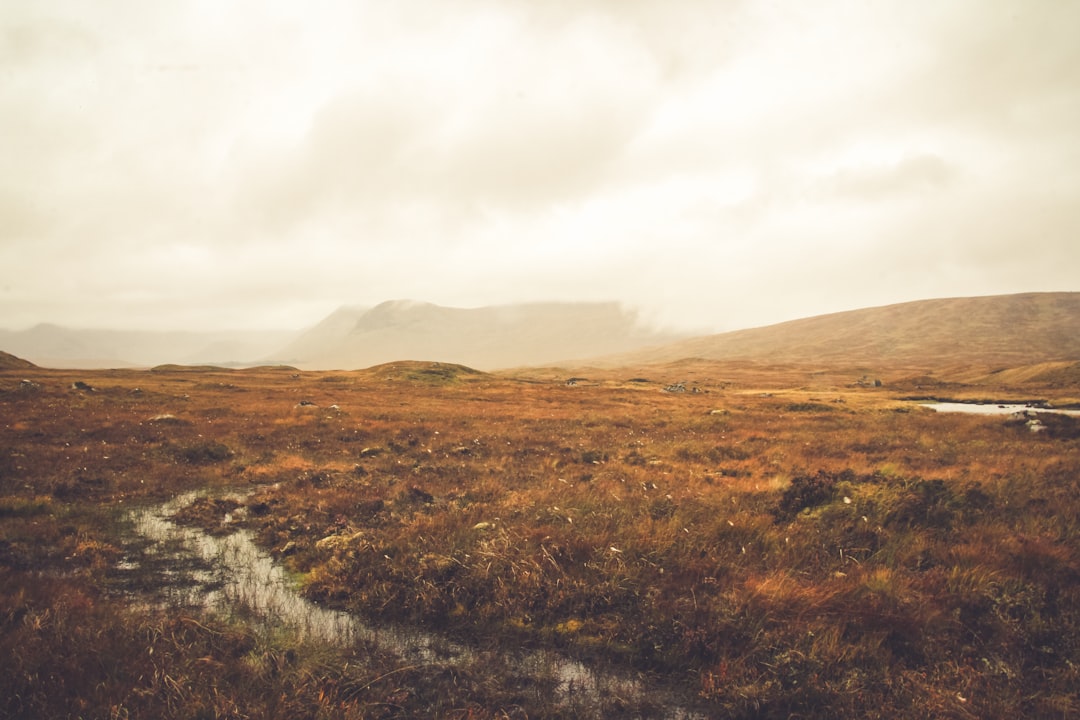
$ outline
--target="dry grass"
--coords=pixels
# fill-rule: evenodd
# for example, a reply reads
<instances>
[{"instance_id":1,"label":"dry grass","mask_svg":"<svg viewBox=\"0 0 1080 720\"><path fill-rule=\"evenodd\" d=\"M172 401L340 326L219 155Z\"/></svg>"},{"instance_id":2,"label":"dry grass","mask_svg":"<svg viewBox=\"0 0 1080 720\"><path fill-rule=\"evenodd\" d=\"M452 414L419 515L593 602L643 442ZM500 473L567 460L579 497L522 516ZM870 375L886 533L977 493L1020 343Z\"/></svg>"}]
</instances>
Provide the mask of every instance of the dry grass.
<instances>
[{"instance_id":1,"label":"dry grass","mask_svg":"<svg viewBox=\"0 0 1080 720\"><path fill-rule=\"evenodd\" d=\"M87 716L250 717L498 717L555 715L554 708L527 704L495 666L474 676L461 669L404 669L366 688L364 683L405 666L383 657L352 658L355 676L317 650L264 645L237 627L189 618L162 619L103 593L108 572L122 552L114 508L195 488L251 486L245 520L266 546L303 577L307 595L378 621L416 623L477 643L527 643L610 660L668 679L709 717L1068 717L1080 710L1080 547L1080 442L1075 419L1054 419L1042 434L998 418L934 414L898 400L920 382L895 377L880 388L857 383L863 371L685 363L661 368L481 375L454 366L402 363L354 373L183 371L74 373L40 370L0 373L0 568L0 642L15 658L0 678L7 715L61 716L74 707ZM1077 396L1077 387L980 387L981 396ZM188 519L217 524L226 508L204 503ZM680 381L687 392L664 391Z\"/></svg>"}]
</instances>

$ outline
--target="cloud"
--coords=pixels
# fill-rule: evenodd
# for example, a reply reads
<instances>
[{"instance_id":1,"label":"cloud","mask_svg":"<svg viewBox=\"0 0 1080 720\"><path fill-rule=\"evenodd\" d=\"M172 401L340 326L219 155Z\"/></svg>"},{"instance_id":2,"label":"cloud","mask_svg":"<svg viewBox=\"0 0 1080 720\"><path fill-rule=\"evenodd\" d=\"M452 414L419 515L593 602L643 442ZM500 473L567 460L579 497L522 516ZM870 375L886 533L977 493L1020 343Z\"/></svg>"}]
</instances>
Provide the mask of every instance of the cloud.
<instances>
[{"instance_id":1,"label":"cloud","mask_svg":"<svg viewBox=\"0 0 1080 720\"><path fill-rule=\"evenodd\" d=\"M147 3L105 7L53 2L14 5L0 15L0 310L12 325L48 321L103 325L139 317L150 323L316 321L324 308L402 297L469 305L545 299L621 299L681 323L734 326L918 296L1075 287L1080 103L1080 48L1070 35L1080 16L1073 5L963 2L931 7L917 4L691 2L420 0L408 3Z\"/></svg>"},{"instance_id":2,"label":"cloud","mask_svg":"<svg viewBox=\"0 0 1080 720\"><path fill-rule=\"evenodd\" d=\"M406 62L355 79L312 111L307 131L293 143L266 149L255 144L241 151L235 181L244 205L271 222L298 223L323 211L348 211L360 227L373 222L381 231L401 207L450 223L465 221L479 211L510 208L526 213L585 196L611 177L611 172L648 115L654 80L649 59L634 48L605 42L609 25L584 21L558 27L534 37L519 17L482 18L423 35L423 49L407 38L400 43L432 59L429 67L417 68ZM379 55L367 60L377 66Z\"/></svg>"},{"instance_id":3,"label":"cloud","mask_svg":"<svg viewBox=\"0 0 1080 720\"><path fill-rule=\"evenodd\" d=\"M832 193L843 198L870 201L898 194L906 194L913 191L933 191L948 183L953 172L942 158L932 154L916 154L906 156L893 163L885 164L866 164L844 168L836 172L826 183Z\"/></svg>"}]
</instances>

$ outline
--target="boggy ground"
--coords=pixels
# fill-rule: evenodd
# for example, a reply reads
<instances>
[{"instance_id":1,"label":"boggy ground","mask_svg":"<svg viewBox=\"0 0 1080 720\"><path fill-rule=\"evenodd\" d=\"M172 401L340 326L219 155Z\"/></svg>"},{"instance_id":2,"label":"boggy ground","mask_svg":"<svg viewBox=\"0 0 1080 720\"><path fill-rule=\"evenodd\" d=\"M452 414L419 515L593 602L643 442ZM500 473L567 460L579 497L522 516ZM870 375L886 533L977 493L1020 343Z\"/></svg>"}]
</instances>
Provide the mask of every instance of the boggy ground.
<instances>
[{"instance_id":1,"label":"boggy ground","mask_svg":"<svg viewBox=\"0 0 1080 720\"><path fill-rule=\"evenodd\" d=\"M150 608L117 591L115 569L128 553L119 509L197 488L250 488L240 507L205 500L184 515L218 531L227 512L300 576L307 596L375 621L420 624L473 643L556 646L575 656L608 660L675 683L704 717L903 718L1072 717L1080 710L1080 424L1070 417L1046 416L1042 432L1003 418L932 413L899 398L925 392L925 381L896 371L881 384L847 371L696 363L628 370L482 374L452 365L401 363L355 372L318 373L276 368L236 371L205 368L90 372L34 370L0 372L0 648L0 714L12 717L569 717L583 712L545 706L507 667L467 668L417 664L362 648L338 651L254 635L234 620ZM935 396L1076 402L1076 386L971 387L938 383ZM608 716L663 715L663 709L620 704L616 697L595 712Z\"/></svg>"}]
</instances>

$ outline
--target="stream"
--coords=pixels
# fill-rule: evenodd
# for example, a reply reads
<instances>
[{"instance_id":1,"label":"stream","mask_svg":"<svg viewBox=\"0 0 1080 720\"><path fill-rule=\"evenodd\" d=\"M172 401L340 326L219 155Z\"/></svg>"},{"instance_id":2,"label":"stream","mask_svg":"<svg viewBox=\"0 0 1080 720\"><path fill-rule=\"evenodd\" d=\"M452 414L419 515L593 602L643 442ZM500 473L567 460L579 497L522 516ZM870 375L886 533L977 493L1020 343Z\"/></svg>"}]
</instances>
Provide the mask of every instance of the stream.
<instances>
[{"instance_id":1,"label":"stream","mask_svg":"<svg viewBox=\"0 0 1080 720\"><path fill-rule=\"evenodd\" d=\"M546 650L477 650L432 633L406 627L373 627L346 612L325 608L301 596L296 581L266 552L256 545L251 531L242 529L220 536L173 522L173 515L205 493L190 492L158 505L134 508L127 514L143 545L137 559L125 559L117 570L135 575L149 571L156 581L144 582L138 593L146 602L178 608L191 608L245 618L257 631L286 627L299 638L347 647L362 642L397 655L409 663L468 664L482 653L497 653L499 663L525 676L546 680L536 687L554 687L555 700L568 705L614 697L646 702L665 707L663 717L678 720L695 720L706 717L679 705L674 693L631 673L586 664L559 653Z\"/></svg>"}]
</instances>

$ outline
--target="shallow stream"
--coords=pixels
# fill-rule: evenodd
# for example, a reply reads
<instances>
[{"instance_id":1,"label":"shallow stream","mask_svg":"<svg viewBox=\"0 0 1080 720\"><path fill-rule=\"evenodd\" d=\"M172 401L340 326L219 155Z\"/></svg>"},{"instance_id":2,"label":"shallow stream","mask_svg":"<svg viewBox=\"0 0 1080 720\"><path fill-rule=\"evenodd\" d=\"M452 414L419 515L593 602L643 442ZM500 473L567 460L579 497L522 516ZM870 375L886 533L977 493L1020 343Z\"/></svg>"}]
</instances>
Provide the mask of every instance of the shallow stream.
<instances>
[{"instance_id":1,"label":"shallow stream","mask_svg":"<svg viewBox=\"0 0 1080 720\"><path fill-rule=\"evenodd\" d=\"M187 493L162 504L129 510L129 518L144 544L137 559L125 561L121 569L134 573L150 570L157 580L144 585L146 600L180 608L194 608L243 618L266 629L285 628L302 640L313 640L347 647L362 642L399 656L403 662L469 665L482 653L498 653L497 665L539 680L537 688L553 689L557 702L575 705L597 703L613 697L663 707L662 717L685 720L705 717L683 707L675 699L675 693L630 673L583 663L553 651L519 650L478 650L416 628L374 627L345 612L322 607L300 595L296 581L271 556L256 545L250 530L239 530L220 536L173 522L173 515L197 499L202 493Z\"/></svg>"}]
</instances>

